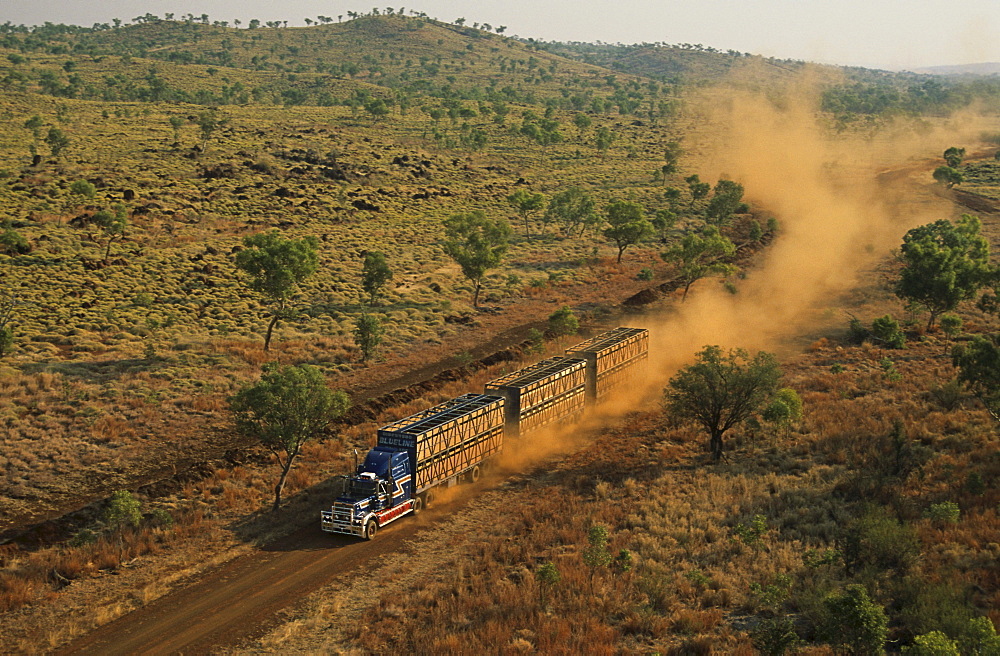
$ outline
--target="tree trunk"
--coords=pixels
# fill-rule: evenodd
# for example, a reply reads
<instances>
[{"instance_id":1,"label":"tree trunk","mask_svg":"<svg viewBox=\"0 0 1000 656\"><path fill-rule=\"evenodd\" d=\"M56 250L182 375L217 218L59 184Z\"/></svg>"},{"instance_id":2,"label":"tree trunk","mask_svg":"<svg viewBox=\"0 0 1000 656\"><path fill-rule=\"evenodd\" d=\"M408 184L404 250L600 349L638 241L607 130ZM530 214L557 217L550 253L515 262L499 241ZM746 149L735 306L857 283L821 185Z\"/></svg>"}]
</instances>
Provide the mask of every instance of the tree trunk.
<instances>
[{"instance_id":1,"label":"tree trunk","mask_svg":"<svg viewBox=\"0 0 1000 656\"><path fill-rule=\"evenodd\" d=\"M691 285L693 284L694 280L687 281L684 287L684 291L682 297L682 304L686 299L687 294L688 296L688 291Z\"/></svg>"},{"instance_id":2,"label":"tree trunk","mask_svg":"<svg viewBox=\"0 0 1000 656\"><path fill-rule=\"evenodd\" d=\"M710 450L714 461L718 461L722 458L723 448L722 431L714 430L711 432L710 443Z\"/></svg>"},{"instance_id":3,"label":"tree trunk","mask_svg":"<svg viewBox=\"0 0 1000 656\"><path fill-rule=\"evenodd\" d=\"M106 249L104 260L106 262L108 261L110 253L110 249L113 241L113 238L109 238L109 240L107 244Z\"/></svg>"},{"instance_id":4,"label":"tree trunk","mask_svg":"<svg viewBox=\"0 0 1000 656\"><path fill-rule=\"evenodd\" d=\"M529 222L527 215L524 216L524 218L526 239L530 239L530 235Z\"/></svg>"},{"instance_id":5,"label":"tree trunk","mask_svg":"<svg viewBox=\"0 0 1000 656\"><path fill-rule=\"evenodd\" d=\"M617 263L620 264L623 254L624 251L626 247L620 246L619 247L617 259Z\"/></svg>"},{"instance_id":6,"label":"tree trunk","mask_svg":"<svg viewBox=\"0 0 1000 656\"><path fill-rule=\"evenodd\" d=\"M925 331L929 333L933 326L934 322L937 317L937 313L931 309L928 322Z\"/></svg>"},{"instance_id":7,"label":"tree trunk","mask_svg":"<svg viewBox=\"0 0 1000 656\"><path fill-rule=\"evenodd\" d=\"M278 320L278 314L276 311L270 323L269 323L265 338L264 348L265 352L269 350L269 346L272 336L272 331Z\"/></svg>"},{"instance_id":8,"label":"tree trunk","mask_svg":"<svg viewBox=\"0 0 1000 656\"><path fill-rule=\"evenodd\" d=\"M290 457L287 464L287 465L283 467L279 480L275 487L275 500L272 508L272 512L278 512L281 500L281 496L292 461Z\"/></svg>"},{"instance_id":9,"label":"tree trunk","mask_svg":"<svg viewBox=\"0 0 1000 656\"><path fill-rule=\"evenodd\" d=\"M480 294L481 287L481 283L477 281L474 284L474 301L473 303L474 307L478 308L478 302Z\"/></svg>"}]
</instances>

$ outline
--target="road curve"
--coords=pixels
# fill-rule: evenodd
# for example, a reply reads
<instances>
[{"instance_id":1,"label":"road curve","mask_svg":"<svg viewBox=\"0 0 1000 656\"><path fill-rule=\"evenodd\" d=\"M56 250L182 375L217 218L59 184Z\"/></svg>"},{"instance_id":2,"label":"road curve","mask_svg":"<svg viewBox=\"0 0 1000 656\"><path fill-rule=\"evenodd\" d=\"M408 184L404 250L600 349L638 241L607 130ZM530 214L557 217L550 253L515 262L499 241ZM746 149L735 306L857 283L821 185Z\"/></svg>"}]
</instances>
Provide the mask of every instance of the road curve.
<instances>
[{"instance_id":1,"label":"road curve","mask_svg":"<svg viewBox=\"0 0 1000 656\"><path fill-rule=\"evenodd\" d=\"M424 512L419 521L412 517L405 517L388 526L371 542L344 536L327 535L320 531L318 515L315 523L252 553L241 556L218 566L199 576L197 580L80 637L54 652L58 654L100 654L104 656L132 654L204 654L226 646L234 646L261 635L281 622L280 611L291 606L339 576L357 569L376 559L405 549L411 539L449 514L458 511L468 500L463 498Z\"/></svg>"}]
</instances>

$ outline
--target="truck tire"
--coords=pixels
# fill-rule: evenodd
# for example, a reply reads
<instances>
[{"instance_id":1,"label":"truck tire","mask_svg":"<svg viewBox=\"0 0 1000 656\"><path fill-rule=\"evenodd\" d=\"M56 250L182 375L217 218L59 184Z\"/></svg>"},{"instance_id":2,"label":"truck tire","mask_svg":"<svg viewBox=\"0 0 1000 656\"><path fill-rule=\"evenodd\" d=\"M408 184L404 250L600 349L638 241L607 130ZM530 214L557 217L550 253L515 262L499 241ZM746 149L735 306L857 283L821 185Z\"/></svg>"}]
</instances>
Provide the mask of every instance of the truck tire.
<instances>
[{"instance_id":1,"label":"truck tire","mask_svg":"<svg viewBox=\"0 0 1000 656\"><path fill-rule=\"evenodd\" d=\"M474 483L478 482L481 476L481 470L479 465L475 465L469 472L467 476L469 482L474 484Z\"/></svg>"},{"instance_id":2,"label":"truck tire","mask_svg":"<svg viewBox=\"0 0 1000 656\"><path fill-rule=\"evenodd\" d=\"M366 540L370 540L374 539L378 531L378 525L375 519L370 519L365 526L364 537Z\"/></svg>"},{"instance_id":3,"label":"truck tire","mask_svg":"<svg viewBox=\"0 0 1000 656\"><path fill-rule=\"evenodd\" d=\"M423 502L424 508L430 508L434 500L434 495L431 490L427 490L423 495Z\"/></svg>"},{"instance_id":4,"label":"truck tire","mask_svg":"<svg viewBox=\"0 0 1000 656\"><path fill-rule=\"evenodd\" d=\"M414 499L412 510L413 514L419 514L423 510L424 506L424 502L423 495L417 495Z\"/></svg>"}]
</instances>

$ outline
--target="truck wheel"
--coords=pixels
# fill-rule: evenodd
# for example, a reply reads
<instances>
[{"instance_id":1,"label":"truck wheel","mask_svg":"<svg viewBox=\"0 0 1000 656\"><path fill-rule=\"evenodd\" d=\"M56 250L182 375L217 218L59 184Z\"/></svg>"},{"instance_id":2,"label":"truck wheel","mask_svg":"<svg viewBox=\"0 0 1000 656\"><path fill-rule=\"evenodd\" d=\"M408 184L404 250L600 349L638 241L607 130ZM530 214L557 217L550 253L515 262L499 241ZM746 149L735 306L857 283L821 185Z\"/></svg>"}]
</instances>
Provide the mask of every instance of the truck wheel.
<instances>
[{"instance_id":1,"label":"truck wheel","mask_svg":"<svg viewBox=\"0 0 1000 656\"><path fill-rule=\"evenodd\" d=\"M419 495L414 498L414 500L412 508L413 514L418 514L423 510L424 506L423 495Z\"/></svg>"},{"instance_id":2,"label":"truck wheel","mask_svg":"<svg viewBox=\"0 0 1000 656\"><path fill-rule=\"evenodd\" d=\"M370 540L374 539L378 531L378 524L374 519L370 519L365 527L364 537L366 540Z\"/></svg>"},{"instance_id":3,"label":"truck wheel","mask_svg":"<svg viewBox=\"0 0 1000 656\"><path fill-rule=\"evenodd\" d=\"M474 484L480 479L481 475L481 470L479 465L476 465L469 471L468 476L468 481Z\"/></svg>"},{"instance_id":4,"label":"truck wheel","mask_svg":"<svg viewBox=\"0 0 1000 656\"><path fill-rule=\"evenodd\" d=\"M423 494L424 500L423 504L425 508L430 508L434 500L434 495L432 491L428 490Z\"/></svg>"}]
</instances>

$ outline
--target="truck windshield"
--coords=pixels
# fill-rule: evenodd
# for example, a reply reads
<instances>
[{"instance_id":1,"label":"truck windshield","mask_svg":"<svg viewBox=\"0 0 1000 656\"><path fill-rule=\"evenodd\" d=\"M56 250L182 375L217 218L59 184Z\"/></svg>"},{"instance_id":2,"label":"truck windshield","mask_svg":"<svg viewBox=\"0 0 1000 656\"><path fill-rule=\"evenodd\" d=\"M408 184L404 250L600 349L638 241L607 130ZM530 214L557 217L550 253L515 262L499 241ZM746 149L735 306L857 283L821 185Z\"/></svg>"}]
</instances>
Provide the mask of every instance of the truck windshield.
<instances>
[{"instance_id":1,"label":"truck windshield","mask_svg":"<svg viewBox=\"0 0 1000 656\"><path fill-rule=\"evenodd\" d=\"M351 478L348 487L348 492L351 497L358 498L363 498L376 494L376 489L377 481L368 479Z\"/></svg>"}]
</instances>

